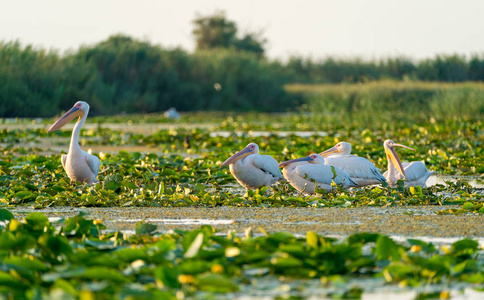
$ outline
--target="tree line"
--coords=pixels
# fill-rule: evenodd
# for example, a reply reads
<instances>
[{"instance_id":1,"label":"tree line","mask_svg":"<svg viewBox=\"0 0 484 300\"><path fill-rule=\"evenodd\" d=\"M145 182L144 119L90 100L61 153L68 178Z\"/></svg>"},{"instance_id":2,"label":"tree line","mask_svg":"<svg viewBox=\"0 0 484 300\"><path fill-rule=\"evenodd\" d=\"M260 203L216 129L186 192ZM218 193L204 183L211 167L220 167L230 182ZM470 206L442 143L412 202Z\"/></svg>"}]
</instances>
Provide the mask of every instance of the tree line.
<instances>
[{"instance_id":1,"label":"tree line","mask_svg":"<svg viewBox=\"0 0 484 300\"><path fill-rule=\"evenodd\" d=\"M320 83L363 82L383 79L458 82L484 80L484 56L475 55L468 59L460 55L439 56L417 62L403 57L374 60L328 58L320 60L292 56L287 62L265 58L264 40L260 34L250 33L239 36L236 24L226 19L222 12L212 16L195 18L193 32L198 48L192 53L179 48L169 49L124 35L115 35L95 45L84 46L75 51L61 55L55 51L49 51L28 45L24 46L19 42L0 42L0 117L51 117L71 107L76 100L84 100L91 104L91 114L106 115L124 113L141 113L158 112L173 107L181 111L211 110L228 111L286 111L301 105L301 97L285 90L284 85L288 83Z\"/></svg>"}]
</instances>

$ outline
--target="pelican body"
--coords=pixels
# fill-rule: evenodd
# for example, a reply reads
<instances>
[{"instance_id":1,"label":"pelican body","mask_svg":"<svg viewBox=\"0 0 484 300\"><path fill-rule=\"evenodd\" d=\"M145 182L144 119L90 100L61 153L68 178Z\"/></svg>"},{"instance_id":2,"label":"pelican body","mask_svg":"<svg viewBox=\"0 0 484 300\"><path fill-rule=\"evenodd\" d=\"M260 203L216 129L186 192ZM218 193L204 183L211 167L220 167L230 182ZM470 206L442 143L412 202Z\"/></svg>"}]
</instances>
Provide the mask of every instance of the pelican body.
<instances>
[{"instance_id":1,"label":"pelican body","mask_svg":"<svg viewBox=\"0 0 484 300\"><path fill-rule=\"evenodd\" d=\"M61 117L48 129L48 133L61 128L73 119L79 117L73 129L68 154L66 155L62 155L61 161L62 165L71 181L84 182L91 184L97 181L96 177L99 171L100 166L100 162L99 158L82 150L79 145L79 134L82 126L87 117L89 110L89 104L83 101L77 101L74 106Z\"/></svg>"},{"instance_id":2,"label":"pelican body","mask_svg":"<svg viewBox=\"0 0 484 300\"><path fill-rule=\"evenodd\" d=\"M333 147L322 152L319 154L325 158L325 164L339 167L349 175L351 179L358 183L359 186L365 186L369 185L380 184L386 181L386 178L381 174L379 169L372 163L368 159L350 154L351 152L351 144L347 142L340 142Z\"/></svg>"},{"instance_id":3,"label":"pelican body","mask_svg":"<svg viewBox=\"0 0 484 300\"><path fill-rule=\"evenodd\" d=\"M415 151L417 150L404 145L397 144L390 140L386 140L384 143L384 147L388 162L388 170L383 174L386 178L390 187L397 187L397 180L405 180L404 185L405 187L414 186L420 186L424 188L426 187L426 179L435 172L429 172L423 161L416 161L402 164L399 157L394 148L395 146L406 148Z\"/></svg>"},{"instance_id":4,"label":"pelican body","mask_svg":"<svg viewBox=\"0 0 484 300\"><path fill-rule=\"evenodd\" d=\"M259 146L255 143L250 143L242 150L238 152L222 163L221 167L229 166L230 172L241 185L247 189L256 189L263 186L269 186L284 178L279 169L277 161L272 157L268 155L259 155Z\"/></svg>"},{"instance_id":5,"label":"pelican body","mask_svg":"<svg viewBox=\"0 0 484 300\"><path fill-rule=\"evenodd\" d=\"M289 183L300 192L311 194L315 193L316 186L330 192L334 175L332 169L334 167L336 174L334 181L337 184L341 184L346 188L359 186L356 182L352 180L348 174L338 167L325 164L325 160L320 154L311 154L310 156L286 161L279 164L280 167L284 167L283 172L284 176Z\"/></svg>"}]
</instances>

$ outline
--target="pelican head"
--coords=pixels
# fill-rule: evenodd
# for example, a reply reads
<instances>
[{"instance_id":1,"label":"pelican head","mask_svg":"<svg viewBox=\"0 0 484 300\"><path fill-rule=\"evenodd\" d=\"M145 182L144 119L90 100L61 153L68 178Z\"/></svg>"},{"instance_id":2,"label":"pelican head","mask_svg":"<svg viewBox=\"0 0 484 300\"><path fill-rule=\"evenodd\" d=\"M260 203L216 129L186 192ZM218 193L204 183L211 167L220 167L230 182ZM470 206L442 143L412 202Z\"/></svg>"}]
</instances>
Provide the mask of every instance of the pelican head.
<instances>
[{"instance_id":1,"label":"pelican head","mask_svg":"<svg viewBox=\"0 0 484 300\"><path fill-rule=\"evenodd\" d=\"M404 170L398 155L395 150L394 147L401 147L416 151L416 150L407 146L395 143L391 140L386 140L384 143L384 147L387 158L389 162L393 163L396 168L401 175L405 178L405 175Z\"/></svg>"},{"instance_id":2,"label":"pelican head","mask_svg":"<svg viewBox=\"0 0 484 300\"><path fill-rule=\"evenodd\" d=\"M234 163L239 160L251 154L258 154L259 152L259 148L257 144L255 143L249 143L245 148L233 155L224 162L221 165L221 167L229 166L229 165Z\"/></svg>"},{"instance_id":3,"label":"pelican head","mask_svg":"<svg viewBox=\"0 0 484 300\"><path fill-rule=\"evenodd\" d=\"M324 151L319 154L322 156L327 156L332 154L335 153L339 155L349 155L351 152L351 144L347 142L340 142L335 145L335 146Z\"/></svg>"},{"instance_id":4,"label":"pelican head","mask_svg":"<svg viewBox=\"0 0 484 300\"><path fill-rule=\"evenodd\" d=\"M77 117L81 118L89 112L89 104L83 101L79 101L74 104L74 106L61 117L49 128L47 132L49 133L55 130L59 129L65 125L73 119Z\"/></svg>"},{"instance_id":5,"label":"pelican head","mask_svg":"<svg viewBox=\"0 0 484 300\"><path fill-rule=\"evenodd\" d=\"M293 163L300 162L306 162L316 164L320 164L324 165L325 161L323 157L321 155L314 153L310 155L305 157L295 159L286 161L279 163L279 167L284 167Z\"/></svg>"}]
</instances>

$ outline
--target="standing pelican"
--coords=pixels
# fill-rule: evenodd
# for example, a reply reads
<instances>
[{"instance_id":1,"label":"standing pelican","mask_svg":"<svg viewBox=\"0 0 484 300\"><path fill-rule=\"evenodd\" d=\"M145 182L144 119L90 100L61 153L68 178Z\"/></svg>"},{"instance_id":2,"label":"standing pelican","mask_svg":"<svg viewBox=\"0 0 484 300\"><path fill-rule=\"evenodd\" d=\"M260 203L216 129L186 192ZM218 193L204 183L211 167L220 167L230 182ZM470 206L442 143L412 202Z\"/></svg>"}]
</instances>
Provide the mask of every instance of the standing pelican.
<instances>
[{"instance_id":1,"label":"standing pelican","mask_svg":"<svg viewBox=\"0 0 484 300\"><path fill-rule=\"evenodd\" d=\"M416 151L416 150L407 146L395 143L391 140L386 140L384 143L384 147L388 162L388 170L383 174L386 178L391 188L396 186L399 179L405 180L404 187L415 186L420 186L424 188L426 187L426 179L435 172L428 171L423 161L416 161L402 164L398 155L393 147L397 146Z\"/></svg>"},{"instance_id":2,"label":"standing pelican","mask_svg":"<svg viewBox=\"0 0 484 300\"><path fill-rule=\"evenodd\" d=\"M238 182L247 189L256 189L263 186L269 186L275 183L275 182L284 179L279 169L277 161L272 157L268 155L259 155L259 146L255 143L250 143L242 150L238 152L222 163L221 167L229 166L230 171Z\"/></svg>"},{"instance_id":3,"label":"standing pelican","mask_svg":"<svg viewBox=\"0 0 484 300\"><path fill-rule=\"evenodd\" d=\"M379 169L372 163L368 159L350 154L351 152L351 144L347 142L341 142L319 154L325 158L325 164L330 165L337 166L343 170L360 186L379 184L386 181L385 177L381 174Z\"/></svg>"},{"instance_id":4,"label":"standing pelican","mask_svg":"<svg viewBox=\"0 0 484 300\"><path fill-rule=\"evenodd\" d=\"M318 187L329 191L332 189L331 185L334 175L332 170L333 166L336 174L334 180L336 184L342 184L345 188L358 186L358 184L349 177L349 175L340 168L336 166L325 165L325 160L320 154L312 154L306 157L286 161L279 164L280 167L284 167L283 172L284 176L291 185L299 191L311 194L315 194L315 183L311 179L315 181Z\"/></svg>"},{"instance_id":5,"label":"standing pelican","mask_svg":"<svg viewBox=\"0 0 484 300\"><path fill-rule=\"evenodd\" d=\"M62 156L61 162L68 176L72 181L85 182L90 184L96 182L96 178L100 167L100 161L98 157L92 155L81 149L78 142L80 130L87 117L89 110L89 105L83 101L77 101L75 105L54 123L47 131L49 133L62 127L74 118L79 117L73 129L68 154Z\"/></svg>"}]
</instances>

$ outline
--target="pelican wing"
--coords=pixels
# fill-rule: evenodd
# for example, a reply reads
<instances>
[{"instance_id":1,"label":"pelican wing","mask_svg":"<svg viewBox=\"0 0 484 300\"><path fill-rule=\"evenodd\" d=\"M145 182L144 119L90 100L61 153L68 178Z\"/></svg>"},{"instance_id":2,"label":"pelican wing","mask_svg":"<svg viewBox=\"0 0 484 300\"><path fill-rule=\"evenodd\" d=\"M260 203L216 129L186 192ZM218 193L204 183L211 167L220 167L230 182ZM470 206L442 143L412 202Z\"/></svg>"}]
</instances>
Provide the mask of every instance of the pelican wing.
<instances>
[{"instance_id":1,"label":"pelican wing","mask_svg":"<svg viewBox=\"0 0 484 300\"><path fill-rule=\"evenodd\" d=\"M352 155L339 155L337 156L330 156L325 158L325 165L331 165L336 166L340 168L344 171L352 178L369 179L373 179L382 182L386 181L385 177L381 174L379 170L375 165L365 158Z\"/></svg>"},{"instance_id":2,"label":"pelican wing","mask_svg":"<svg viewBox=\"0 0 484 300\"><path fill-rule=\"evenodd\" d=\"M257 168L263 171L263 172L271 174L272 176L278 180L283 178L282 173L281 173L279 168L278 163L274 158L269 155L253 155L252 158L252 164Z\"/></svg>"},{"instance_id":3,"label":"pelican wing","mask_svg":"<svg viewBox=\"0 0 484 300\"><path fill-rule=\"evenodd\" d=\"M99 158L93 155L88 154L87 156L86 154L86 162L89 167L95 176L96 177L99 171L100 166L101 164Z\"/></svg>"},{"instance_id":4,"label":"pelican wing","mask_svg":"<svg viewBox=\"0 0 484 300\"><path fill-rule=\"evenodd\" d=\"M300 165L295 168L295 173L301 177L306 179L311 181L311 179L316 181L316 183L331 184L333 176L333 174L331 171L330 166L322 165L318 165L308 164L306 165Z\"/></svg>"},{"instance_id":5,"label":"pelican wing","mask_svg":"<svg viewBox=\"0 0 484 300\"><path fill-rule=\"evenodd\" d=\"M429 177L427 175L428 172L432 174L434 172L429 172L426 167L424 162L422 161L415 161L413 162L407 163L403 163L402 165L404 169L407 181L414 181L418 180L423 177L425 176Z\"/></svg>"}]
</instances>

